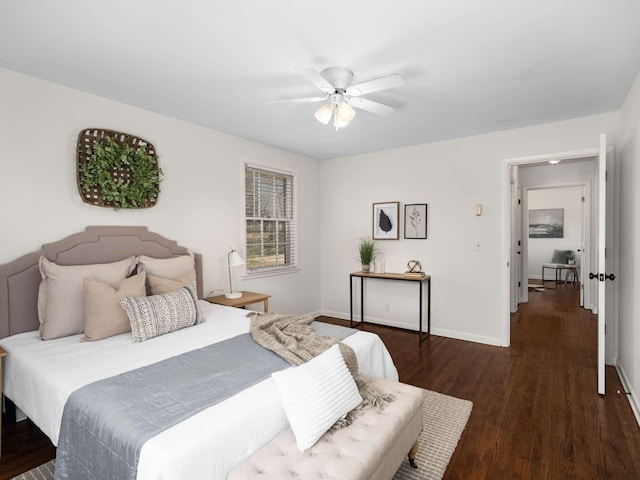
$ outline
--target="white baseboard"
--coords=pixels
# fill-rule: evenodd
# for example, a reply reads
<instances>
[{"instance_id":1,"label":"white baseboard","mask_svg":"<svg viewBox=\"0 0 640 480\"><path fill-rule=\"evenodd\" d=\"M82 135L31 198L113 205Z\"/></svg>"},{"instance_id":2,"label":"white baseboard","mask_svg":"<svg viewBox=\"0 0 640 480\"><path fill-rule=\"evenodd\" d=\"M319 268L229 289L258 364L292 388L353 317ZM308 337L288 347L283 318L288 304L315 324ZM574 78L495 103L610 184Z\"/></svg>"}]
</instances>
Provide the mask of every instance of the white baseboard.
<instances>
[{"instance_id":1,"label":"white baseboard","mask_svg":"<svg viewBox=\"0 0 640 480\"><path fill-rule=\"evenodd\" d=\"M323 314L321 312L320 310L318 310L311 312L307 313L307 315L312 316L314 318Z\"/></svg>"},{"instance_id":2,"label":"white baseboard","mask_svg":"<svg viewBox=\"0 0 640 480\"><path fill-rule=\"evenodd\" d=\"M640 427L640 405L638 397L633 390L624 369L621 365L615 365L615 367L618 372L621 382L638 424Z\"/></svg>"},{"instance_id":3,"label":"white baseboard","mask_svg":"<svg viewBox=\"0 0 640 480\"><path fill-rule=\"evenodd\" d=\"M462 340L494 346L502 346L500 338L487 337L446 329L434 328L432 324L431 330L431 334L444 337ZM378 324L405 329L406 330L412 330L417 332L418 328L411 328L405 323L398 322L393 320L366 316L364 320L368 323ZM331 311L327 310L322 312L322 315L329 316L340 319L349 320L349 314L343 312ZM354 315L354 322L360 322L360 315ZM426 331L426 320L423 324L423 331Z\"/></svg>"}]
</instances>

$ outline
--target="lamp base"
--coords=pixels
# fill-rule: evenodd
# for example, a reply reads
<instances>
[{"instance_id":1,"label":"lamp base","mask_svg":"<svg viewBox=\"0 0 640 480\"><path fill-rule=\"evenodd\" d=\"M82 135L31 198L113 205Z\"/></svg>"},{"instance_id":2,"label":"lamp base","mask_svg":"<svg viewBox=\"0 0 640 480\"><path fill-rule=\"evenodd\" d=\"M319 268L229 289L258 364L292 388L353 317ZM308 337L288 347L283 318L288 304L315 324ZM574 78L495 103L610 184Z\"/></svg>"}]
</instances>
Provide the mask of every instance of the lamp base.
<instances>
[{"instance_id":1,"label":"lamp base","mask_svg":"<svg viewBox=\"0 0 640 480\"><path fill-rule=\"evenodd\" d=\"M230 299L237 299L242 297L242 292L226 292L225 294L225 298Z\"/></svg>"}]
</instances>

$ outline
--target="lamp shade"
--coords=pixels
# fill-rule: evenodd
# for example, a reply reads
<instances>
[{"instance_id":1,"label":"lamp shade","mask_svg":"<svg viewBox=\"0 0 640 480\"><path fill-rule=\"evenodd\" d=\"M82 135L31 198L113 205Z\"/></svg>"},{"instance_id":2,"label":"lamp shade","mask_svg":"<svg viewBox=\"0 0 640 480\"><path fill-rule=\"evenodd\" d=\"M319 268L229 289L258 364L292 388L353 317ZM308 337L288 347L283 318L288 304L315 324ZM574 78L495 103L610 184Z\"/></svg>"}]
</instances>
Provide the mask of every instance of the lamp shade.
<instances>
[{"instance_id":1,"label":"lamp shade","mask_svg":"<svg viewBox=\"0 0 640 480\"><path fill-rule=\"evenodd\" d=\"M232 286L231 267L239 266L245 264L242 258L235 249L232 248L228 253L228 262L229 284L230 287L229 292L225 292L225 297L229 299L236 299L242 297L242 292L234 292Z\"/></svg>"},{"instance_id":2,"label":"lamp shade","mask_svg":"<svg viewBox=\"0 0 640 480\"><path fill-rule=\"evenodd\" d=\"M315 112L315 116L318 121L323 124L327 125L331 119L334 109L333 105L327 103L323 105Z\"/></svg>"},{"instance_id":3,"label":"lamp shade","mask_svg":"<svg viewBox=\"0 0 640 480\"><path fill-rule=\"evenodd\" d=\"M231 267L243 265L244 261L241 256L240 256L236 250L232 250L229 254L228 258L229 264Z\"/></svg>"},{"instance_id":4,"label":"lamp shade","mask_svg":"<svg viewBox=\"0 0 640 480\"><path fill-rule=\"evenodd\" d=\"M344 122L345 126L355 117L355 110L347 103L343 101L337 105L336 117L340 122Z\"/></svg>"}]
</instances>

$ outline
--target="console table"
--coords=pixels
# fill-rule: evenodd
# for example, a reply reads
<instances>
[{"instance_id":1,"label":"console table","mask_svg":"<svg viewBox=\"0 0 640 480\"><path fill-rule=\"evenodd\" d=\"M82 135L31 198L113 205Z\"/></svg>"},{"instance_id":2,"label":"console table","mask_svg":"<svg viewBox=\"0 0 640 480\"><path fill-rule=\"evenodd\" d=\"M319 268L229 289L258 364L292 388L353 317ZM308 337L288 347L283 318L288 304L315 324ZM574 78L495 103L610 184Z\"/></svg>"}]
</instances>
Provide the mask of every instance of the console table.
<instances>
[{"instance_id":1,"label":"console table","mask_svg":"<svg viewBox=\"0 0 640 480\"><path fill-rule=\"evenodd\" d=\"M361 323L364 323L364 282L365 278L370 279L397 280L411 282L417 282L419 286L419 333L422 337L423 313L423 283L426 283L428 296L427 303L427 334L430 334L431 313L431 288L430 275L419 276L415 275L409 275L401 273L380 273L358 272L354 272L350 274L350 326L353 327L353 277L360 278L361 287L360 292Z\"/></svg>"}]
</instances>

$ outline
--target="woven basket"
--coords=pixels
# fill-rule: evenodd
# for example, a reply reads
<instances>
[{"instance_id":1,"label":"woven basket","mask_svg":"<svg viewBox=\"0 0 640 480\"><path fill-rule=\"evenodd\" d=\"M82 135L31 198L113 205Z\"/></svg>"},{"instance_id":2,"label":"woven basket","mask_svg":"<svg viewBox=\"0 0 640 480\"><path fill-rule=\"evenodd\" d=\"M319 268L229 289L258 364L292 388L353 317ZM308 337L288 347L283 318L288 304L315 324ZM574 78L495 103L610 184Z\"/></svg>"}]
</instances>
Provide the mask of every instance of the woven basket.
<instances>
[{"instance_id":1,"label":"woven basket","mask_svg":"<svg viewBox=\"0 0 640 480\"><path fill-rule=\"evenodd\" d=\"M114 208L114 205L110 202L103 200L100 194L100 186L93 187L88 191L83 190L81 183L81 167L90 160L89 151L96 141L100 143L106 143L107 138L110 137L120 144L127 144L136 149L143 146L148 154L154 157L155 161L155 167L158 166L157 156L153 144L139 137L120 132L109 130L93 128L82 129L78 136L77 147L77 159L76 174L78 190L83 201L89 204L102 207ZM112 172L114 179L122 178L125 182L129 182L131 178L131 173L126 167ZM157 201L157 197L154 199L146 199L144 204L134 208L148 208L154 206Z\"/></svg>"}]
</instances>

